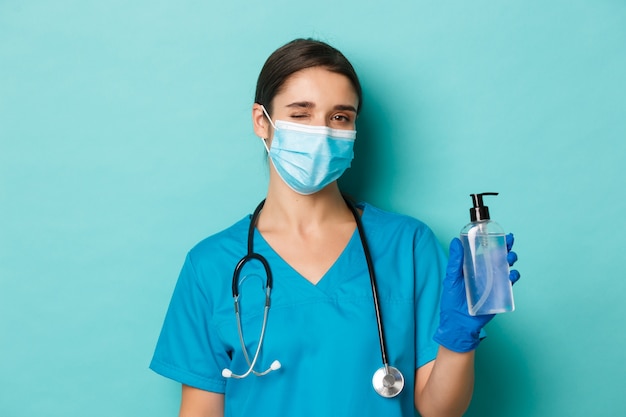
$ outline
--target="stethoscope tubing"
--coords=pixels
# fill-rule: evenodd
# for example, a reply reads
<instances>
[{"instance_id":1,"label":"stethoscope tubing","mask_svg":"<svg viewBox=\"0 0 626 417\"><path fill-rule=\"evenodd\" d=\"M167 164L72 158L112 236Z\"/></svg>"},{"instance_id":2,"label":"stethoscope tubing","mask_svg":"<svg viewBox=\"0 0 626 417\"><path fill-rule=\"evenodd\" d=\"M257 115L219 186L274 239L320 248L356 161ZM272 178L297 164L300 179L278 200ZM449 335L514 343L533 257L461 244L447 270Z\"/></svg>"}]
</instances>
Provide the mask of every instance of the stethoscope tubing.
<instances>
[{"instance_id":1,"label":"stethoscope tubing","mask_svg":"<svg viewBox=\"0 0 626 417\"><path fill-rule=\"evenodd\" d=\"M265 202L265 198L257 207L253 213L248 231L247 248L247 253L237 264L233 273L232 288L232 293L233 299L238 300L239 294L239 276L244 265L248 262L253 259L260 261L264 268L266 273L266 291L267 295L273 286L273 278L271 269L265 257L253 251L253 243L255 227L259 214L263 207ZM268 299L266 299L266 303L269 303Z\"/></svg>"},{"instance_id":2,"label":"stethoscope tubing","mask_svg":"<svg viewBox=\"0 0 626 417\"><path fill-rule=\"evenodd\" d=\"M388 368L387 353L386 349L384 328L382 319L382 315L379 307L378 290L377 288L375 272L363 226L359 215L354 205L348 200L346 196L343 196L344 200L351 211L357 224L357 228L362 244L364 254L368 268L371 287L376 318L378 330L379 340L382 362L385 367Z\"/></svg>"},{"instance_id":3,"label":"stethoscope tubing","mask_svg":"<svg viewBox=\"0 0 626 417\"><path fill-rule=\"evenodd\" d=\"M229 369L225 369L222 374L226 377L241 379L246 377L251 373L257 376L262 376L281 367L280 362L275 360L267 370L260 372L254 370L263 343L271 300L270 296L273 283L273 279L270 266L264 256L254 252L253 247L254 233L258 217L265 203L264 199L256 208L251 218L248 232L247 253L237 264L233 273L232 292L238 331L244 357L250 368L242 375L233 374ZM266 295L262 327L254 356L251 361L243 337L239 305L239 277L245 264L252 260L258 260L264 267L266 274L266 283L265 287ZM378 292L374 267L359 213L354 205L346 196L342 195L355 220L368 270L376 318L383 367L376 371L372 381L376 391L384 397L390 398L400 394L404 385L404 380L401 371L388 365L383 322L379 304Z\"/></svg>"}]
</instances>

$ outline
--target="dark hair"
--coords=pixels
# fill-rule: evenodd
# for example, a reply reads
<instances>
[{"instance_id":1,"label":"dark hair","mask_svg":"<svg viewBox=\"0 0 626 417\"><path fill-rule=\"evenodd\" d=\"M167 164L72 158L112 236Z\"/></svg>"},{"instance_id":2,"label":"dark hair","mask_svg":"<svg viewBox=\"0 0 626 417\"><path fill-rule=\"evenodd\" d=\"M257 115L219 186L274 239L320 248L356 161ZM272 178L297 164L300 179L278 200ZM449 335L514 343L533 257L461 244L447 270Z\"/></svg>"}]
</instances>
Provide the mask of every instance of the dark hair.
<instances>
[{"instance_id":1,"label":"dark hair","mask_svg":"<svg viewBox=\"0 0 626 417\"><path fill-rule=\"evenodd\" d=\"M345 76L351 81L358 98L357 112L361 110L362 94L361 86L354 68L344 55L338 50L324 42L311 39L295 39L276 50L267 59L259 75L257 82L255 97L255 103L262 104L271 113L272 100L278 93L289 76L303 69L314 67L323 67L331 71Z\"/></svg>"}]
</instances>

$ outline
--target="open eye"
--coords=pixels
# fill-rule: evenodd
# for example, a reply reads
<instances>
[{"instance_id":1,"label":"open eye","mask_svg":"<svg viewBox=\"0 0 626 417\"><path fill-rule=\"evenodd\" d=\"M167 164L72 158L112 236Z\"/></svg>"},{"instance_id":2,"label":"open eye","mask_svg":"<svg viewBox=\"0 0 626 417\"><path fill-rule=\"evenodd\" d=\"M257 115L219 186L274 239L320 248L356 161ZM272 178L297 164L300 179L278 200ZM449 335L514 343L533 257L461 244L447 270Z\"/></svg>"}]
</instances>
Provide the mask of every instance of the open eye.
<instances>
[{"instance_id":1,"label":"open eye","mask_svg":"<svg viewBox=\"0 0 626 417\"><path fill-rule=\"evenodd\" d=\"M354 126L354 118L352 115L345 113L337 113L331 116L331 124L335 127L343 129L352 129Z\"/></svg>"}]
</instances>

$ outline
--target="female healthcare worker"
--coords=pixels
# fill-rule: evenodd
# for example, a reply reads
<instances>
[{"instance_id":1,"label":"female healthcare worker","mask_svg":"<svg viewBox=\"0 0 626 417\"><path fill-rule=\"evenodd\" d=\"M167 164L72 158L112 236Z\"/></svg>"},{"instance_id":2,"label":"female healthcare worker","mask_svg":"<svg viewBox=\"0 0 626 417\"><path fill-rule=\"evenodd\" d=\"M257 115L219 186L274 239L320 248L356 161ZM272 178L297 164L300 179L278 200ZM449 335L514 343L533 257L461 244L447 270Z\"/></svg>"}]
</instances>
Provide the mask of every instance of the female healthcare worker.
<instances>
[{"instance_id":1,"label":"female healthcare worker","mask_svg":"<svg viewBox=\"0 0 626 417\"><path fill-rule=\"evenodd\" d=\"M354 204L340 193L336 180L351 163L357 116L362 102L360 83L351 64L339 51L321 41L297 39L276 50L267 60L259 76L252 114L253 128L271 159L268 194L252 216L248 215L229 228L198 243L187 255L170 304L150 368L183 384L180 417L235 416L414 416L416 408L422 416L460 416L467 408L473 392L474 352L481 329L493 316L468 316L462 273L462 250L458 238L451 242L449 263L429 227L414 218L386 212L365 203ZM511 271L512 282L520 275ZM517 256L509 252L511 264ZM513 240L508 236L509 251Z\"/></svg>"}]
</instances>

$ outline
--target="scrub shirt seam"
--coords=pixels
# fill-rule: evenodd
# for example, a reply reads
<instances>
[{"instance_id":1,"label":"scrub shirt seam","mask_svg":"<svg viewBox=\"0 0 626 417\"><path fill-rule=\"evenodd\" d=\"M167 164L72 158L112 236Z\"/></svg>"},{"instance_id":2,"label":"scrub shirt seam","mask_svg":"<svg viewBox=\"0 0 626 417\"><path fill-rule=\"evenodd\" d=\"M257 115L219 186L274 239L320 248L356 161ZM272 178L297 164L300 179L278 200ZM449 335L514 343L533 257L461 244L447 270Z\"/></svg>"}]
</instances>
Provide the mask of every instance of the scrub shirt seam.
<instances>
[{"instance_id":1,"label":"scrub shirt seam","mask_svg":"<svg viewBox=\"0 0 626 417\"><path fill-rule=\"evenodd\" d=\"M209 306L212 310L207 313L207 321L206 319L207 327L206 332L217 331L220 336L220 341L225 348L224 341L218 327L215 326L214 319L216 315L214 311L214 304L210 302L210 298L207 296L207 292L203 286L195 265L191 250L188 254L189 263L191 270L193 279L196 287L200 293L203 300L208 309ZM217 379L208 379L205 377L183 369L182 368L178 368L173 364L169 364L165 362L163 364L173 370L178 369L182 372L193 377L196 377L203 381L211 382L219 384L221 387L225 387L226 383L225 381ZM209 350L213 355L218 353L210 350Z\"/></svg>"},{"instance_id":2,"label":"scrub shirt seam","mask_svg":"<svg viewBox=\"0 0 626 417\"><path fill-rule=\"evenodd\" d=\"M202 297L207 305L210 305L206 292L201 283L200 279L199 279L196 267L194 263L193 257L191 252L189 252L188 255L189 263L192 270L192 274L194 282L196 286L200 292L202 296Z\"/></svg>"}]
</instances>

